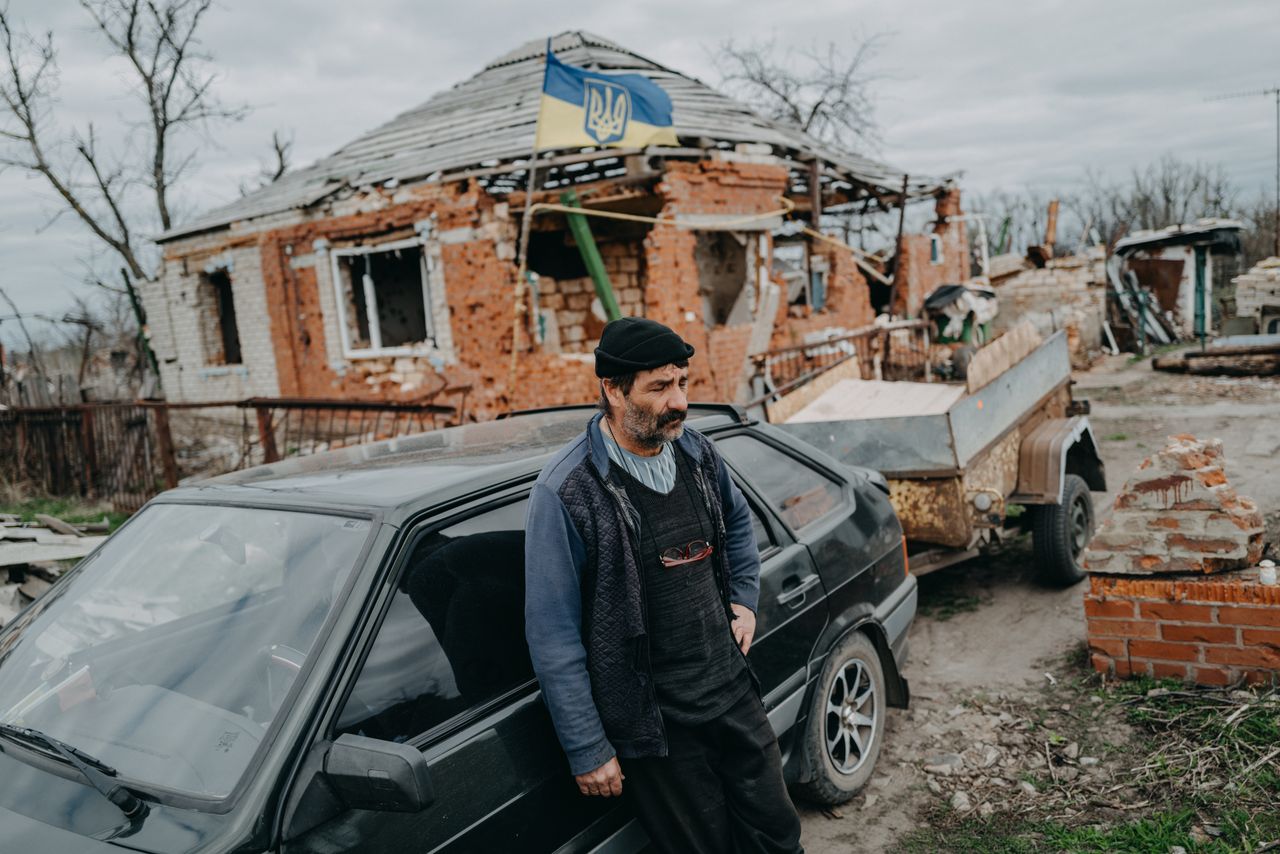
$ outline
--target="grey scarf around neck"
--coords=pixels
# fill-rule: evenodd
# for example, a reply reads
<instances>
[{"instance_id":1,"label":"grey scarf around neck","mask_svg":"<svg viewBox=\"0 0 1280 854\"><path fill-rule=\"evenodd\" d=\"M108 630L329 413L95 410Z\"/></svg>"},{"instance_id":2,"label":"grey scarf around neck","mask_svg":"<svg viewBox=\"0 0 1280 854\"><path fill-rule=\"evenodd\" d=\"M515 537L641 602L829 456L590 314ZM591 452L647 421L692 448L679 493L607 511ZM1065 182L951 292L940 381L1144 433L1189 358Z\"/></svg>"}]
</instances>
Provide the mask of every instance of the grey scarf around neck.
<instances>
[{"instance_id":1,"label":"grey scarf around neck","mask_svg":"<svg viewBox=\"0 0 1280 854\"><path fill-rule=\"evenodd\" d=\"M599 423L599 431L605 445L610 460L647 487L663 494L668 494L674 486L676 474L676 464L672 443L665 443L659 453L653 456L640 456L621 447L613 438L607 425L602 419Z\"/></svg>"}]
</instances>

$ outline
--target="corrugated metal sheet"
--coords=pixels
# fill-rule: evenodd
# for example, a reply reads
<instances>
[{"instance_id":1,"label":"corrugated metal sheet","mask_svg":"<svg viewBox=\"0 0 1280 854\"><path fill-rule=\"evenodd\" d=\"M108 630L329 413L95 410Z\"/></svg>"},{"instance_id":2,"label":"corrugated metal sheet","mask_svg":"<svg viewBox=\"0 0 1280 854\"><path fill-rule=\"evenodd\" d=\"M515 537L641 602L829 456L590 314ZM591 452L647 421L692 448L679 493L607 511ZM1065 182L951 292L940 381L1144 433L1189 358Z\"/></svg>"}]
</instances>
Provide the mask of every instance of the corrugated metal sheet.
<instances>
[{"instance_id":1,"label":"corrugated metal sheet","mask_svg":"<svg viewBox=\"0 0 1280 854\"><path fill-rule=\"evenodd\" d=\"M211 210L159 237L163 241L261 216L313 205L341 188L430 179L444 173L526 159L531 150L541 89L545 40L534 40L490 63L484 70L348 144L334 154L226 206ZM692 143L702 138L732 144L746 142L771 144L777 153L795 156L817 155L853 182L893 195L901 191L903 173L885 164L828 146L794 128L762 118L747 107L695 79L666 68L605 39L583 32L566 32L553 38L553 49L565 62L609 72L641 73L663 87L673 100L673 120L679 137ZM932 178L913 180L908 193L919 196L933 191L939 184Z\"/></svg>"}]
</instances>

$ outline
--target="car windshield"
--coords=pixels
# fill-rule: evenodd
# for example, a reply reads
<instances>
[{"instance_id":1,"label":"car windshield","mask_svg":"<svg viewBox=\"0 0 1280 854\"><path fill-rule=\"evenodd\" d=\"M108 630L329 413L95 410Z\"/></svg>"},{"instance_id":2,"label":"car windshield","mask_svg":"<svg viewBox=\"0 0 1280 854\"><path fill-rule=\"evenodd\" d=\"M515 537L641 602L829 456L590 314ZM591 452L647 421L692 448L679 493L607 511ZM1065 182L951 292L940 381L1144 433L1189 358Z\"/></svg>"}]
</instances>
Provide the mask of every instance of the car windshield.
<instances>
[{"instance_id":1,"label":"car windshield","mask_svg":"<svg viewBox=\"0 0 1280 854\"><path fill-rule=\"evenodd\" d=\"M159 504L148 507L0 634L0 721L41 730L113 766L125 780L204 798L226 798L243 775L292 687L371 530L368 520L311 513L201 505Z\"/></svg>"}]
</instances>

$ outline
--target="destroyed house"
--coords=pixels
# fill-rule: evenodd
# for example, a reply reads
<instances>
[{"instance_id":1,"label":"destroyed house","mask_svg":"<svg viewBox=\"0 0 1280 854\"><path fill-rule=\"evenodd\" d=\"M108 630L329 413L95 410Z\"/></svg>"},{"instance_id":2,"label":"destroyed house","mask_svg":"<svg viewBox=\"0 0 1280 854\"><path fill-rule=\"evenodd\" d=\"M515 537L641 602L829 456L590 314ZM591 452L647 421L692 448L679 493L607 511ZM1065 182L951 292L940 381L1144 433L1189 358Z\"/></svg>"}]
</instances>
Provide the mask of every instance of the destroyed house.
<instances>
[{"instance_id":1,"label":"destroyed house","mask_svg":"<svg viewBox=\"0 0 1280 854\"><path fill-rule=\"evenodd\" d=\"M969 264L957 189L946 183L917 179L764 118L713 88L594 35L570 31L552 39L561 61L606 73L643 73L670 94L678 146L539 151L532 200L624 216L609 219L538 210L528 220L528 291L517 290L518 253L544 64L544 38L491 61L482 71L309 166L162 235L163 273L143 294L165 392L170 400L209 401L261 396L417 401L446 386L469 385L471 412L483 418L505 410L592 400L598 394L590 363L604 321L599 278L625 315L644 315L672 326L698 349L690 372L696 398L743 399L750 354L868 325L890 297L910 311L934 285L967 279ZM877 258L799 231L825 210L888 210L916 200L936 202L939 213L932 235L904 235L894 258ZM584 220L599 254L594 280L569 220ZM774 263L774 250L787 243L803 248L790 274ZM896 263L898 286L888 287Z\"/></svg>"}]
</instances>

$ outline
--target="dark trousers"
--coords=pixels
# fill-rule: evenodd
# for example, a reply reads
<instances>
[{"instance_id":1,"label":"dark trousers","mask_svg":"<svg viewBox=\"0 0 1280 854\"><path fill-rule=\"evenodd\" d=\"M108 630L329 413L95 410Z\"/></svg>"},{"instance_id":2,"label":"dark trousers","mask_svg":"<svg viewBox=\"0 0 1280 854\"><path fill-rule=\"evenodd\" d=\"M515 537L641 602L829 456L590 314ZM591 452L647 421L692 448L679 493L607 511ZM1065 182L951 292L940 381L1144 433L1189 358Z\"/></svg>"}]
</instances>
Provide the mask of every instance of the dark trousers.
<instances>
[{"instance_id":1,"label":"dark trousers","mask_svg":"<svg viewBox=\"0 0 1280 854\"><path fill-rule=\"evenodd\" d=\"M669 854L792 854L802 852L800 820L784 786L779 746L757 694L749 689L724 715L704 724L687 727L665 719L668 757L622 760L624 798L629 797L656 850Z\"/></svg>"}]
</instances>

